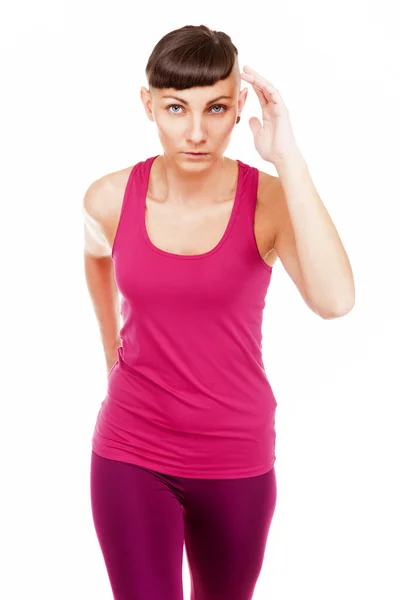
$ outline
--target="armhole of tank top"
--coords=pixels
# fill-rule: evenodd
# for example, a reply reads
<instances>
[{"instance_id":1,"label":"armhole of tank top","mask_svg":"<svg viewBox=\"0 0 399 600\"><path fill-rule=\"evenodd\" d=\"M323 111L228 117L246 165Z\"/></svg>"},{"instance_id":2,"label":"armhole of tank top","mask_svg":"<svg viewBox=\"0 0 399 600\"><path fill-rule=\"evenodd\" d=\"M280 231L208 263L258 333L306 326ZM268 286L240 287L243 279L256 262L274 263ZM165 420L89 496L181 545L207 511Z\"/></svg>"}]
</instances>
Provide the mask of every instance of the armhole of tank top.
<instances>
[{"instance_id":1,"label":"armhole of tank top","mask_svg":"<svg viewBox=\"0 0 399 600\"><path fill-rule=\"evenodd\" d=\"M140 163L136 163L132 168L129 175L125 189L122 203L117 226L115 233L111 251L111 257L113 258L119 231L120 229L122 218L125 212L127 204L129 198L133 180L134 174L138 167Z\"/></svg>"},{"instance_id":2,"label":"armhole of tank top","mask_svg":"<svg viewBox=\"0 0 399 600\"><path fill-rule=\"evenodd\" d=\"M273 267L267 264L263 259L259 251L257 244L255 233L255 219L257 200L258 193L259 175L259 170L253 166L253 194L251 198L251 240L254 251L258 259L259 265L265 269L265 270L271 274L273 270Z\"/></svg>"}]
</instances>

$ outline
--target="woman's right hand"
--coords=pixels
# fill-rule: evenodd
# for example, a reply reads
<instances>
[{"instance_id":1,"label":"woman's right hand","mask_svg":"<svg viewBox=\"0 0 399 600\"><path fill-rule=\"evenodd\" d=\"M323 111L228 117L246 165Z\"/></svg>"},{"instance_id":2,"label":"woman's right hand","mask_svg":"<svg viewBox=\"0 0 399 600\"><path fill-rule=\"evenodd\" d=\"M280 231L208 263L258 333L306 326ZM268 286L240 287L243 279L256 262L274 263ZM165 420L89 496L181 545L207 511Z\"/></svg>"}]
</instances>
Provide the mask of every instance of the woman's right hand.
<instances>
[{"instance_id":1,"label":"woman's right hand","mask_svg":"<svg viewBox=\"0 0 399 600\"><path fill-rule=\"evenodd\" d=\"M113 367L116 361L115 359L114 361L110 362L107 361L107 378L108 378Z\"/></svg>"},{"instance_id":2,"label":"woman's right hand","mask_svg":"<svg viewBox=\"0 0 399 600\"><path fill-rule=\"evenodd\" d=\"M121 344L115 346L111 349L107 349L105 352L106 365L107 371L107 377L109 377L110 373L110 372L117 361L119 359L118 350Z\"/></svg>"}]
</instances>

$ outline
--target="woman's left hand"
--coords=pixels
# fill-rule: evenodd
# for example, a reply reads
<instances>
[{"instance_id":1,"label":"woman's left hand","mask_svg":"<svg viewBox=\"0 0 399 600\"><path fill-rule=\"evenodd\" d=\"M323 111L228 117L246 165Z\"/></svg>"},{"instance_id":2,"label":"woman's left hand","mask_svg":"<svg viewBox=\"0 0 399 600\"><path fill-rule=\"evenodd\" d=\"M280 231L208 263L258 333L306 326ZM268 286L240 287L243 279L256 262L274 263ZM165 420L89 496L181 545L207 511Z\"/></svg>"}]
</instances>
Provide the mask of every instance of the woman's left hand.
<instances>
[{"instance_id":1,"label":"woman's left hand","mask_svg":"<svg viewBox=\"0 0 399 600\"><path fill-rule=\"evenodd\" d=\"M262 111L262 124L257 117L250 117L249 124L254 137L255 148L263 159L274 164L279 161L292 154L300 152L294 137L289 118L288 110L284 103L278 90L268 81L247 65L243 66L245 72L241 74L242 79L251 83L259 99Z\"/></svg>"}]
</instances>

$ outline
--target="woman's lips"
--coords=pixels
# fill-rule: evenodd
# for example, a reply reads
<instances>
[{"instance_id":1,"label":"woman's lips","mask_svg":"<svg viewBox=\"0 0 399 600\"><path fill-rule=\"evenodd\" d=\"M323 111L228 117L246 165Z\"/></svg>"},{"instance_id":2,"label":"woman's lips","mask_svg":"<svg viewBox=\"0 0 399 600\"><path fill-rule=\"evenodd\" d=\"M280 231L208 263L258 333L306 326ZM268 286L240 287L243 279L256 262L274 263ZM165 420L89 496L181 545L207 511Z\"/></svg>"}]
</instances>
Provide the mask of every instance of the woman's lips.
<instances>
[{"instance_id":1,"label":"woman's lips","mask_svg":"<svg viewBox=\"0 0 399 600\"><path fill-rule=\"evenodd\" d=\"M185 152L184 154L188 156L194 157L198 157L205 156L208 154L206 153L195 153Z\"/></svg>"}]
</instances>

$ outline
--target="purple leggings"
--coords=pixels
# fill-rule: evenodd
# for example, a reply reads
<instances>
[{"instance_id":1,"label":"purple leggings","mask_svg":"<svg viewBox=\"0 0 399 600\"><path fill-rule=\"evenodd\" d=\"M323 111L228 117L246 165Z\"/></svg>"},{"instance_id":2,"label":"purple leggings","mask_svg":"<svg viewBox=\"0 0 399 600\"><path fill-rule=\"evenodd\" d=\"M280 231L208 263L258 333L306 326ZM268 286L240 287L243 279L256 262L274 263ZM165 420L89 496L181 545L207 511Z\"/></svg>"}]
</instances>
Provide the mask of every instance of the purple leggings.
<instances>
[{"instance_id":1,"label":"purple leggings","mask_svg":"<svg viewBox=\"0 0 399 600\"><path fill-rule=\"evenodd\" d=\"M276 504L276 479L274 467L262 476L234 479L196 479L167 475L128 463L104 458L92 452L90 480L91 505L95 528L115 600L183 600L182 567L184 543L191 579L191 600L250 600L262 567L267 538Z\"/></svg>"}]
</instances>

